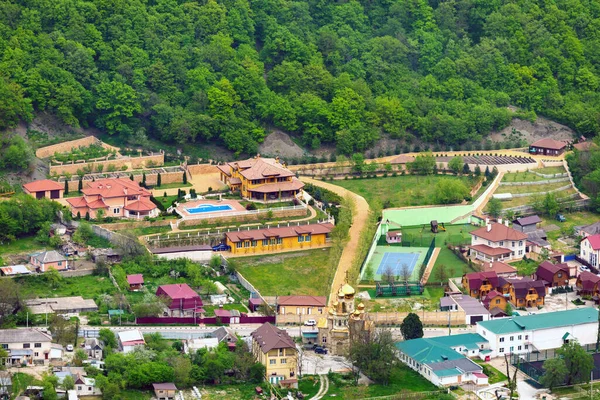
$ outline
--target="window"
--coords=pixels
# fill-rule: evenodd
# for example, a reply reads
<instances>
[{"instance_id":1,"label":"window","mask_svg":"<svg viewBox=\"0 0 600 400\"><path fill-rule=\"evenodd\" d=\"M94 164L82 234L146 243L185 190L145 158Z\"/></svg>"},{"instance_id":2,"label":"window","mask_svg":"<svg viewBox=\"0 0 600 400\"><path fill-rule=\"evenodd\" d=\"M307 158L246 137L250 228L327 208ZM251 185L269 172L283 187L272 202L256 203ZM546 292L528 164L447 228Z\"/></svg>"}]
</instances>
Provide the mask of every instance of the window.
<instances>
[{"instance_id":1,"label":"window","mask_svg":"<svg viewBox=\"0 0 600 400\"><path fill-rule=\"evenodd\" d=\"M525 335L525 340L528 340L528 335Z\"/></svg>"},{"instance_id":2,"label":"window","mask_svg":"<svg viewBox=\"0 0 600 400\"><path fill-rule=\"evenodd\" d=\"M269 242L269 240L267 239L263 239L262 242L262 246L268 246Z\"/></svg>"},{"instance_id":3,"label":"window","mask_svg":"<svg viewBox=\"0 0 600 400\"><path fill-rule=\"evenodd\" d=\"M42 348L41 343L35 343L34 346L36 348L41 348L41 346Z\"/></svg>"},{"instance_id":4,"label":"window","mask_svg":"<svg viewBox=\"0 0 600 400\"><path fill-rule=\"evenodd\" d=\"M500 246L504 246L504 241L500 241L499 244Z\"/></svg>"},{"instance_id":5,"label":"window","mask_svg":"<svg viewBox=\"0 0 600 400\"><path fill-rule=\"evenodd\" d=\"M499 348L499 353L503 353L504 352L504 348Z\"/></svg>"},{"instance_id":6,"label":"window","mask_svg":"<svg viewBox=\"0 0 600 400\"><path fill-rule=\"evenodd\" d=\"M491 246L491 241L488 241L488 245Z\"/></svg>"},{"instance_id":7,"label":"window","mask_svg":"<svg viewBox=\"0 0 600 400\"><path fill-rule=\"evenodd\" d=\"M34 355L34 357L39 357L39 352L35 352Z\"/></svg>"},{"instance_id":8,"label":"window","mask_svg":"<svg viewBox=\"0 0 600 400\"><path fill-rule=\"evenodd\" d=\"M309 234L305 237L305 241L307 242L311 242L311 235Z\"/></svg>"},{"instance_id":9,"label":"window","mask_svg":"<svg viewBox=\"0 0 600 400\"><path fill-rule=\"evenodd\" d=\"M496 304L500 304L501 300L500 302L500 299L497 299L496 302Z\"/></svg>"},{"instance_id":10,"label":"window","mask_svg":"<svg viewBox=\"0 0 600 400\"><path fill-rule=\"evenodd\" d=\"M23 346L24 349L26 349L30 348L30 343L24 343Z\"/></svg>"},{"instance_id":11,"label":"window","mask_svg":"<svg viewBox=\"0 0 600 400\"><path fill-rule=\"evenodd\" d=\"M514 341L514 336L510 336L509 340L512 341Z\"/></svg>"},{"instance_id":12,"label":"window","mask_svg":"<svg viewBox=\"0 0 600 400\"><path fill-rule=\"evenodd\" d=\"M278 245L282 244L282 238L277 238L277 243Z\"/></svg>"},{"instance_id":13,"label":"window","mask_svg":"<svg viewBox=\"0 0 600 400\"><path fill-rule=\"evenodd\" d=\"M518 340L521 340L522 339L522 335L518 335Z\"/></svg>"},{"instance_id":14,"label":"window","mask_svg":"<svg viewBox=\"0 0 600 400\"><path fill-rule=\"evenodd\" d=\"M520 351L522 348L523 347L519 345L517 349Z\"/></svg>"},{"instance_id":15,"label":"window","mask_svg":"<svg viewBox=\"0 0 600 400\"><path fill-rule=\"evenodd\" d=\"M504 337L501 337L499 341L502 342L504 342Z\"/></svg>"},{"instance_id":16,"label":"window","mask_svg":"<svg viewBox=\"0 0 600 400\"><path fill-rule=\"evenodd\" d=\"M242 248L242 242L237 242L236 244L236 248Z\"/></svg>"},{"instance_id":17,"label":"window","mask_svg":"<svg viewBox=\"0 0 600 400\"><path fill-rule=\"evenodd\" d=\"M270 361L270 365L275 365L276 364L276 360L275 359L271 359Z\"/></svg>"},{"instance_id":18,"label":"window","mask_svg":"<svg viewBox=\"0 0 600 400\"><path fill-rule=\"evenodd\" d=\"M511 354L514 350L514 346L511 346L510 349Z\"/></svg>"},{"instance_id":19,"label":"window","mask_svg":"<svg viewBox=\"0 0 600 400\"><path fill-rule=\"evenodd\" d=\"M519 256L523 255L523 250L519 250L518 253Z\"/></svg>"},{"instance_id":20,"label":"window","mask_svg":"<svg viewBox=\"0 0 600 400\"><path fill-rule=\"evenodd\" d=\"M77 390L81 391L82 390L82 386L77 386Z\"/></svg>"},{"instance_id":21,"label":"window","mask_svg":"<svg viewBox=\"0 0 600 400\"><path fill-rule=\"evenodd\" d=\"M519 246L523 246L523 241L519 241Z\"/></svg>"},{"instance_id":22,"label":"window","mask_svg":"<svg viewBox=\"0 0 600 400\"><path fill-rule=\"evenodd\" d=\"M8 349L8 344L2 344L2 348L4 349Z\"/></svg>"},{"instance_id":23,"label":"window","mask_svg":"<svg viewBox=\"0 0 600 400\"><path fill-rule=\"evenodd\" d=\"M562 278L562 274L560 271L558 274L558 278Z\"/></svg>"},{"instance_id":24,"label":"window","mask_svg":"<svg viewBox=\"0 0 600 400\"><path fill-rule=\"evenodd\" d=\"M244 241L244 247L246 248L250 247L250 241Z\"/></svg>"},{"instance_id":25,"label":"window","mask_svg":"<svg viewBox=\"0 0 600 400\"><path fill-rule=\"evenodd\" d=\"M281 359L280 363L282 364L286 364L287 363L287 359L283 358L285 359Z\"/></svg>"},{"instance_id":26,"label":"window","mask_svg":"<svg viewBox=\"0 0 600 400\"><path fill-rule=\"evenodd\" d=\"M528 345L526 345L528 344L524 345L524 349L527 350L528 350Z\"/></svg>"},{"instance_id":27,"label":"window","mask_svg":"<svg viewBox=\"0 0 600 400\"><path fill-rule=\"evenodd\" d=\"M279 356L284 356L284 350L283 349L279 349Z\"/></svg>"},{"instance_id":28,"label":"window","mask_svg":"<svg viewBox=\"0 0 600 400\"><path fill-rule=\"evenodd\" d=\"M257 247L257 242L258 241L254 240L252 242L252 247Z\"/></svg>"},{"instance_id":29,"label":"window","mask_svg":"<svg viewBox=\"0 0 600 400\"><path fill-rule=\"evenodd\" d=\"M512 241L512 245L510 246L515 247L515 241Z\"/></svg>"},{"instance_id":30,"label":"window","mask_svg":"<svg viewBox=\"0 0 600 400\"><path fill-rule=\"evenodd\" d=\"M275 239L270 239L270 244L273 245L278 241Z\"/></svg>"},{"instance_id":31,"label":"window","mask_svg":"<svg viewBox=\"0 0 600 400\"><path fill-rule=\"evenodd\" d=\"M118 214L120 213L120 209L118 208L114 208L113 210L113 214Z\"/></svg>"},{"instance_id":32,"label":"window","mask_svg":"<svg viewBox=\"0 0 600 400\"><path fill-rule=\"evenodd\" d=\"M298 235L298 241L299 243L304 242L304 236L300 235L299 237Z\"/></svg>"}]
</instances>

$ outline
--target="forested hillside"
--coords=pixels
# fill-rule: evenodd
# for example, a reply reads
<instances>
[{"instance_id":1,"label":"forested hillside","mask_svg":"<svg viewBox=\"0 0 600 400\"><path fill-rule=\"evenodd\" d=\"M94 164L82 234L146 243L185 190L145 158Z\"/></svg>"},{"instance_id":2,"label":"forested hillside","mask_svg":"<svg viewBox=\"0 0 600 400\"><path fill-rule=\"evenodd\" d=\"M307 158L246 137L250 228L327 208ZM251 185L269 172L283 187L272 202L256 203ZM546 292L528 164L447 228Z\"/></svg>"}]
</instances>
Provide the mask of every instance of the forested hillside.
<instances>
[{"instance_id":1,"label":"forested hillside","mask_svg":"<svg viewBox=\"0 0 600 400\"><path fill-rule=\"evenodd\" d=\"M356 1L214 0L200 1L151 0L3 0L0 5L0 129L31 118L33 109L50 111L69 125L95 126L130 143L143 143L147 137L180 144L218 142L237 153L253 153L269 127L295 133L307 147L317 148L323 143L335 143L341 153L365 150L381 135L454 145L477 141L494 129L505 127L513 115L505 106L516 105L527 118L539 112L588 135L598 132L600 109L600 2L593 0L520 1L490 0L368 0Z\"/></svg>"}]
</instances>

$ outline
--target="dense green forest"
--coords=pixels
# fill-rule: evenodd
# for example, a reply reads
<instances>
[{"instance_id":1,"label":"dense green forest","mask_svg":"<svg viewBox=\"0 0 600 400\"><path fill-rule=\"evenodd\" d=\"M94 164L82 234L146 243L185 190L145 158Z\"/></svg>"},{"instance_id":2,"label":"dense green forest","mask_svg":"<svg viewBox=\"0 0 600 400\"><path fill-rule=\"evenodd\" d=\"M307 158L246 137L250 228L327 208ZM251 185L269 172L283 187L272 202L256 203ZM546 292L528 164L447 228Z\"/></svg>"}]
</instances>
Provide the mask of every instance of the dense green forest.
<instances>
[{"instance_id":1,"label":"dense green forest","mask_svg":"<svg viewBox=\"0 0 600 400\"><path fill-rule=\"evenodd\" d=\"M513 116L506 105L518 106L522 117L533 118L538 112L591 136L598 131L600 110L600 3L593 0L428 0L304 0L191 0L7 0L0 2L0 129L31 118L34 109L52 112L67 124L97 127L132 144L144 144L149 137L176 144L217 142L237 153L253 153L268 129L278 128L295 134L306 147L318 148L322 143L335 143L341 154L365 150L381 135L455 146L478 141L492 130L507 126Z\"/></svg>"}]
</instances>

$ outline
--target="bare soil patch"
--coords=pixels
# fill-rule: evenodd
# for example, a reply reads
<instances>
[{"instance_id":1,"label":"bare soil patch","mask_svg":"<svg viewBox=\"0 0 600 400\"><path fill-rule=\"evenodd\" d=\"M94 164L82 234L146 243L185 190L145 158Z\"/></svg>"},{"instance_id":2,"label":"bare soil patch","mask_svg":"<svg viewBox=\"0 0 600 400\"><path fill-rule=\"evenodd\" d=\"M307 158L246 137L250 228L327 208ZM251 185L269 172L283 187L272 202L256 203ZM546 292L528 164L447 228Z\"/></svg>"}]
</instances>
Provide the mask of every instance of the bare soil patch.
<instances>
[{"instance_id":1,"label":"bare soil patch","mask_svg":"<svg viewBox=\"0 0 600 400\"><path fill-rule=\"evenodd\" d=\"M293 141L289 135L279 130L273 130L265 139L263 143L259 147L260 153L266 156L294 157L301 157L305 154L305 150L293 142Z\"/></svg>"},{"instance_id":2,"label":"bare soil patch","mask_svg":"<svg viewBox=\"0 0 600 400\"><path fill-rule=\"evenodd\" d=\"M500 131L492 133L489 137L493 142L501 142L511 134L513 128L521 132L523 139L530 143L546 137L552 138L556 140L571 140L575 137L575 133L573 130L566 126L539 116L534 123L516 118L512 120L511 124L507 127Z\"/></svg>"}]
</instances>

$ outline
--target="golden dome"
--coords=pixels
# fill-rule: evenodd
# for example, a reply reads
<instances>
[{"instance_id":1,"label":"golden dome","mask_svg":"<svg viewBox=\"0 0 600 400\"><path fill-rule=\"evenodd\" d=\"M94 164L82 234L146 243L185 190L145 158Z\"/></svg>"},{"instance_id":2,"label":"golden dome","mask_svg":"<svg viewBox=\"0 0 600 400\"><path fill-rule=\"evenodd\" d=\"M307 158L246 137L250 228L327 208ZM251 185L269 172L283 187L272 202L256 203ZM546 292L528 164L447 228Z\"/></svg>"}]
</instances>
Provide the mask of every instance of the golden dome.
<instances>
[{"instance_id":1,"label":"golden dome","mask_svg":"<svg viewBox=\"0 0 600 400\"><path fill-rule=\"evenodd\" d=\"M354 295L355 293L355 289L351 286L348 284L344 284L340 290L344 295Z\"/></svg>"},{"instance_id":2,"label":"golden dome","mask_svg":"<svg viewBox=\"0 0 600 400\"><path fill-rule=\"evenodd\" d=\"M333 314L334 312L333 308L329 308L328 312L330 313L328 314Z\"/></svg>"},{"instance_id":3,"label":"golden dome","mask_svg":"<svg viewBox=\"0 0 600 400\"><path fill-rule=\"evenodd\" d=\"M366 307L365 306L362 302L356 307L360 310L362 310Z\"/></svg>"},{"instance_id":4,"label":"golden dome","mask_svg":"<svg viewBox=\"0 0 600 400\"><path fill-rule=\"evenodd\" d=\"M338 292L338 297L342 298L343 296L344 298L344 293L342 289L342 287Z\"/></svg>"}]
</instances>

